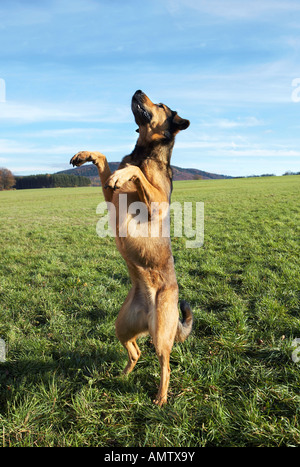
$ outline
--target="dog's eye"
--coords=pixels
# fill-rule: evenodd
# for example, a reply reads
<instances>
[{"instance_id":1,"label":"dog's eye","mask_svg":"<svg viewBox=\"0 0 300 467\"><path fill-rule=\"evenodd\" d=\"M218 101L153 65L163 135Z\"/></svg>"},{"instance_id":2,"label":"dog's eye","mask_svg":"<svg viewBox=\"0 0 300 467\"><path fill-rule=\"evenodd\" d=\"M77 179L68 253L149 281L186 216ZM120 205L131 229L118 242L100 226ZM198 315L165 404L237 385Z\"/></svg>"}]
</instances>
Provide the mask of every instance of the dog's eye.
<instances>
[{"instance_id":1,"label":"dog's eye","mask_svg":"<svg viewBox=\"0 0 300 467\"><path fill-rule=\"evenodd\" d=\"M164 105L163 104L159 104L157 105L161 108L164 108Z\"/></svg>"}]
</instances>

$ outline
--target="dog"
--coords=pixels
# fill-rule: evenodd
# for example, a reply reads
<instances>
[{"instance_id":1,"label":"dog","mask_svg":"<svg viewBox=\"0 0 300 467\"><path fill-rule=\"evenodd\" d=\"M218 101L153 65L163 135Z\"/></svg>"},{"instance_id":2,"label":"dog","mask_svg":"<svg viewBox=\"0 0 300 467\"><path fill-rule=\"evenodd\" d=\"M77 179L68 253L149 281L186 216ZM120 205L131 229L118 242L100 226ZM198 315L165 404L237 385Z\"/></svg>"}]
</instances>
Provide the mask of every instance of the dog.
<instances>
[{"instance_id":1,"label":"dog","mask_svg":"<svg viewBox=\"0 0 300 467\"><path fill-rule=\"evenodd\" d=\"M87 162L93 162L98 169L105 200L116 207L116 246L127 264L132 284L131 288L116 320L116 336L128 352L128 362L124 370L125 375L130 373L136 365L141 353L136 340L141 335L150 334L160 363L161 372L159 389L154 402L157 406L161 406L166 403L170 377L170 354L174 341L184 342L192 330L193 314L187 301L181 301L180 306L183 318L179 320L178 303L178 289L171 247L170 236L162 235L160 228L157 236L120 235L121 223L119 212L120 194L127 195L127 206L135 202L142 202L147 208L149 230L150 222L154 216L161 221L165 218L170 202L172 189L172 172L170 161L176 134L190 126L189 120L184 119L164 104L154 104L145 93L138 89L132 97L131 107L137 126L138 138L133 152L123 158L117 170L111 173L106 157L100 152L80 151L69 162L74 166L80 166ZM122 222L126 224L133 218L127 213ZM165 208L152 210L153 203L157 204Z\"/></svg>"}]
</instances>

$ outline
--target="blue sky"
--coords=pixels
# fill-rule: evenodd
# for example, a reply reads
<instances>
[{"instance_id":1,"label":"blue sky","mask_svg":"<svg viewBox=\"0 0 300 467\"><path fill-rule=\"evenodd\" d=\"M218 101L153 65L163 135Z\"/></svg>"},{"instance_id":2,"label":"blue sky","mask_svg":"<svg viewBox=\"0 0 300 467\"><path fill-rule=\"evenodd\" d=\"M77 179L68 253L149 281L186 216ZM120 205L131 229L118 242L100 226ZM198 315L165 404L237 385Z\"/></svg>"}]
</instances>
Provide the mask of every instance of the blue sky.
<instances>
[{"instance_id":1,"label":"blue sky","mask_svg":"<svg viewBox=\"0 0 300 467\"><path fill-rule=\"evenodd\" d=\"M192 122L190 128L178 135L171 162L177 166L198 168L206 171L234 176L269 173L282 174L288 170L300 172L300 0L153 0L149 1L91 0L0 0L0 165L8 168L16 174L50 173L69 168L69 158L80 150L98 150L106 154L109 161L117 161L133 150L136 141L135 124L130 108L131 96L138 89L142 89L155 102L163 102Z\"/></svg>"}]
</instances>

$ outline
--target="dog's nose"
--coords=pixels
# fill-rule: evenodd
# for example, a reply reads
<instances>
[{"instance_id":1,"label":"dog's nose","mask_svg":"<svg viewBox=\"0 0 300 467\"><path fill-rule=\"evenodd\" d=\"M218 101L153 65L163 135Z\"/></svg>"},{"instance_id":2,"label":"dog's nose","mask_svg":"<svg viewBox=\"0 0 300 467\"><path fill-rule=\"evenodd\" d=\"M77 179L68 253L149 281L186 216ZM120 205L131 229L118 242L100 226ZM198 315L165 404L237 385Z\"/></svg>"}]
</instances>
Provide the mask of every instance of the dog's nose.
<instances>
[{"instance_id":1,"label":"dog's nose","mask_svg":"<svg viewBox=\"0 0 300 467\"><path fill-rule=\"evenodd\" d=\"M137 90L134 95L134 97L138 99L138 98L142 98L144 95L143 91L139 90Z\"/></svg>"},{"instance_id":2,"label":"dog's nose","mask_svg":"<svg viewBox=\"0 0 300 467\"><path fill-rule=\"evenodd\" d=\"M134 101L142 102L144 98L144 94L141 90L137 90L134 94L132 100L133 98L133 102Z\"/></svg>"}]
</instances>

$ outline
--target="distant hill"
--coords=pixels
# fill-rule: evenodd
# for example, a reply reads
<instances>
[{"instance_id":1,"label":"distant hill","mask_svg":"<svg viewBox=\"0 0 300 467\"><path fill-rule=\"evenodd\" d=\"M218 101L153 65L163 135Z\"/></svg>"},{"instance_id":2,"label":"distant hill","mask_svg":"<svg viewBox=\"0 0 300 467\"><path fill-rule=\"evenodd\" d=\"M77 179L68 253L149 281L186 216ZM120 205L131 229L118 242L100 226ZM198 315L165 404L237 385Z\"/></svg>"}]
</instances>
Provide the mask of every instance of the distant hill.
<instances>
[{"instance_id":1,"label":"distant hill","mask_svg":"<svg viewBox=\"0 0 300 467\"><path fill-rule=\"evenodd\" d=\"M176 166L172 166L173 172L173 181L186 180L195 180L224 179L229 179L234 177L206 172L198 169L190 168L181 168ZM90 178L92 186L100 186L100 182L97 169L95 165L91 164L86 164L82 166L61 171L56 173L61 174L66 174L82 176ZM116 170L119 166L119 162L109 162L109 166L112 172Z\"/></svg>"}]
</instances>

